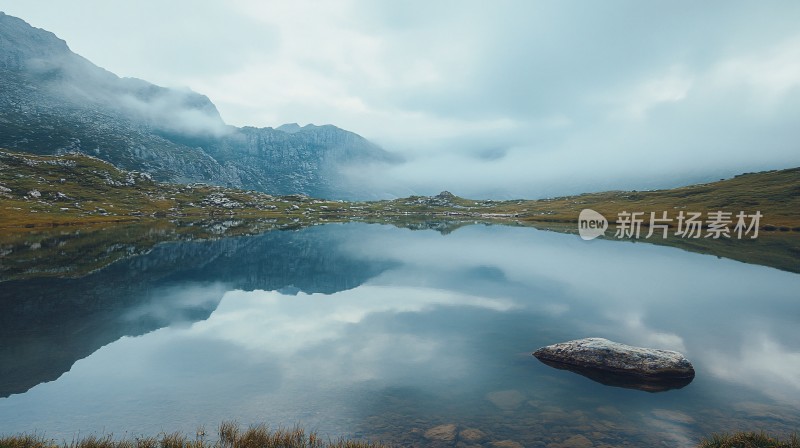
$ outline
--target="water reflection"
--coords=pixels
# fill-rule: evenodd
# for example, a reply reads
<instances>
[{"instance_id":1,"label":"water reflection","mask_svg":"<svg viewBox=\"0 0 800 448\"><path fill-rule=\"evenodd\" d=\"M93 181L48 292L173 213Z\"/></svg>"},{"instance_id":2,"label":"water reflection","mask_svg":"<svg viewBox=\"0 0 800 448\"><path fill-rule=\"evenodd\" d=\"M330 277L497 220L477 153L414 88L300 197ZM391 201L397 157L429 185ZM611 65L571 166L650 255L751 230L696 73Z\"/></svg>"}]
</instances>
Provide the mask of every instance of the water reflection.
<instances>
[{"instance_id":1,"label":"water reflection","mask_svg":"<svg viewBox=\"0 0 800 448\"><path fill-rule=\"evenodd\" d=\"M570 371L578 374L604 385L639 390L652 393L659 392L663 392L684 387L691 383L694 377L664 378L655 377L651 378L628 374L568 364L540 358L539 361L547 365L556 369Z\"/></svg>"},{"instance_id":2,"label":"water reflection","mask_svg":"<svg viewBox=\"0 0 800 448\"><path fill-rule=\"evenodd\" d=\"M151 282L131 295L131 304L108 310L115 322L158 322L167 326L135 337L123 337L75 363L58 381L38 385L26 393L0 400L0 418L6 431L45 429L54 436L90 431L122 432L193 431L200 423L211 427L223 419L289 425L300 423L329 435L355 434L407 443L435 443L436 425L453 425L453 444L480 430L480 445L508 439L529 446L560 444L580 435L596 445L621 443L689 445L702 433L736 429L739 424L788 432L798 424L800 338L798 334L800 275L656 246L605 241L584 242L573 236L526 229L474 226L444 236L430 231L416 232L385 226L349 224L221 242L229 247L184 248L185 253L209 254L206 258L154 252L124 267ZM698 373L693 384L658 395L610 387L542 365L529 354L538 346L590 336L604 337L624 343L684 351ZM209 315L174 325L172 309L212 307ZM63 324L72 327L82 322L77 314ZM146 276L140 268L152 264L159 267ZM46 315L56 323L61 316Z\"/></svg>"},{"instance_id":3,"label":"water reflection","mask_svg":"<svg viewBox=\"0 0 800 448\"><path fill-rule=\"evenodd\" d=\"M0 397L23 392L39 383L56 379L77 360L89 355L102 346L125 336L141 335L162 327L207 319L226 291L234 288L283 290L331 293L356 286L388 267L382 263L368 263L344 256L338 248L343 242L333 227L317 227L302 232L276 231L257 236L188 243L161 244L145 255L118 262L83 278L45 278L4 282L0 288Z\"/></svg>"},{"instance_id":4,"label":"water reflection","mask_svg":"<svg viewBox=\"0 0 800 448\"><path fill-rule=\"evenodd\" d=\"M783 398L800 399L797 370L800 335L796 330L800 307L797 294L800 276L723 259L644 245L599 241L586 242L557 234L499 227L463 229L458 237L438 239L431 235L404 241L402 233L376 234L374 239L350 246L354 252L371 259L401 261L401 267L385 273L374 282L403 276L408 281L452 290L475 291L478 283L481 295L508 298L530 310L551 311L546 327L560 335L547 343L578 338L593 334L606 334L623 342L684 352L714 376L751 384L749 370L758 370L768 382L781 385ZM737 363L741 368L730 369L715 365L716 360L724 364Z\"/></svg>"}]
</instances>

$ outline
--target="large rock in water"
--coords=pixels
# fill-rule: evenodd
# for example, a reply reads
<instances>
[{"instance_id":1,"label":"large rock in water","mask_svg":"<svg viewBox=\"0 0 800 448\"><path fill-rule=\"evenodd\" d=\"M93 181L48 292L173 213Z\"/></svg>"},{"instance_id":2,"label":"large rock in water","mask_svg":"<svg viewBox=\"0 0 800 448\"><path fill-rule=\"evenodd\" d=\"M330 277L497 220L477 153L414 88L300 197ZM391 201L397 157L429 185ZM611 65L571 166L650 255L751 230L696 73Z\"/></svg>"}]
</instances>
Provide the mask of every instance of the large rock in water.
<instances>
[{"instance_id":1,"label":"large rock in water","mask_svg":"<svg viewBox=\"0 0 800 448\"><path fill-rule=\"evenodd\" d=\"M539 349L532 354L546 364L556 368L573 371L603 384L656 392L683 387L691 382L695 374L692 364L681 354L674 351L636 347L610 341L603 338L586 338L551 345Z\"/></svg>"}]
</instances>

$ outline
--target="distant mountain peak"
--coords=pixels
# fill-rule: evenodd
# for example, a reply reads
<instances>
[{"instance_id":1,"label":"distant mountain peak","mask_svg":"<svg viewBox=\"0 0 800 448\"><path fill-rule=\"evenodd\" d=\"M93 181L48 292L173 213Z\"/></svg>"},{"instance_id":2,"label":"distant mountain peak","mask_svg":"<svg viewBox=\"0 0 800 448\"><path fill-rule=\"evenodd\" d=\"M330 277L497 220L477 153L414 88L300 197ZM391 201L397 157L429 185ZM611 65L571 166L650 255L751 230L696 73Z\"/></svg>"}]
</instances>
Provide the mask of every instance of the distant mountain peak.
<instances>
[{"instance_id":1,"label":"distant mountain peak","mask_svg":"<svg viewBox=\"0 0 800 448\"><path fill-rule=\"evenodd\" d=\"M8 15L0 11L0 68L17 69L32 69L43 59L50 59L62 57L71 52L66 42L58 38L54 33L32 26L22 19Z\"/></svg>"},{"instance_id":2,"label":"distant mountain peak","mask_svg":"<svg viewBox=\"0 0 800 448\"><path fill-rule=\"evenodd\" d=\"M329 124L317 126L312 123L307 124L301 127L298 123L294 122L292 123L287 123L277 127L276 130L281 131L292 134L303 131L313 131L319 129L330 129L344 131L344 130L333 125Z\"/></svg>"},{"instance_id":3,"label":"distant mountain peak","mask_svg":"<svg viewBox=\"0 0 800 448\"><path fill-rule=\"evenodd\" d=\"M302 129L299 125L299 124L295 122L296 123L287 123L280 126L275 129L281 131L288 133L294 133Z\"/></svg>"}]
</instances>

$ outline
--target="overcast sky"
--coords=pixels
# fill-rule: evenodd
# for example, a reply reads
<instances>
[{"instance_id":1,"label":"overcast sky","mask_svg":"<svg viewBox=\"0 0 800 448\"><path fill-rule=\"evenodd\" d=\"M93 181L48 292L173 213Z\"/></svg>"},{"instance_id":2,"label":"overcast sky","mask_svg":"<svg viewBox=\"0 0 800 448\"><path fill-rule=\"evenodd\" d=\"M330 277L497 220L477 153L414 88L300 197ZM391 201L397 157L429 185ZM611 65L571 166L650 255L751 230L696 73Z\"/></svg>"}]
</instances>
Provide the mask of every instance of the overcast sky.
<instances>
[{"instance_id":1,"label":"overcast sky","mask_svg":"<svg viewBox=\"0 0 800 448\"><path fill-rule=\"evenodd\" d=\"M146 0L128 1L90 0L0 0L0 9L66 39L72 50L120 76L138 77L165 86L186 86L211 98L228 124L274 127L286 122L333 124L358 133L407 158L405 163L390 167L354 172L381 192L433 194L445 188L463 196L541 196L611 188L640 189L673 185L741 172L800 165L800 2L484 1L378 1Z\"/></svg>"}]
</instances>

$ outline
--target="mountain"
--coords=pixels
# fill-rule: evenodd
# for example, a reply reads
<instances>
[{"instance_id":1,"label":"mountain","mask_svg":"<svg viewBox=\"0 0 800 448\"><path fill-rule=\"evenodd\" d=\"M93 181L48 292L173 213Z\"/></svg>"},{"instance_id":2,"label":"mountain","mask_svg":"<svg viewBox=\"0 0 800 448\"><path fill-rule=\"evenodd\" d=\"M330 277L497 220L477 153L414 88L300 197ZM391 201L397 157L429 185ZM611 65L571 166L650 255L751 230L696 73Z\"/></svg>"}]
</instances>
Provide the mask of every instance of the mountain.
<instances>
[{"instance_id":1,"label":"mountain","mask_svg":"<svg viewBox=\"0 0 800 448\"><path fill-rule=\"evenodd\" d=\"M125 169L147 172L157 180L176 182L201 182L280 194L300 194L331 198L370 198L369 192L350 189L339 167L394 161L392 155L357 134L329 125L322 126L289 124L276 128L235 127L225 124L215 106L206 96L187 90L165 88L134 78L122 78L95 65L70 50L67 44L52 33L31 26L22 20L0 12L0 147L42 154L57 154L74 151L93 155Z\"/></svg>"}]
</instances>

